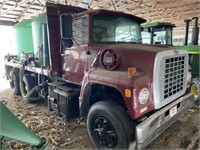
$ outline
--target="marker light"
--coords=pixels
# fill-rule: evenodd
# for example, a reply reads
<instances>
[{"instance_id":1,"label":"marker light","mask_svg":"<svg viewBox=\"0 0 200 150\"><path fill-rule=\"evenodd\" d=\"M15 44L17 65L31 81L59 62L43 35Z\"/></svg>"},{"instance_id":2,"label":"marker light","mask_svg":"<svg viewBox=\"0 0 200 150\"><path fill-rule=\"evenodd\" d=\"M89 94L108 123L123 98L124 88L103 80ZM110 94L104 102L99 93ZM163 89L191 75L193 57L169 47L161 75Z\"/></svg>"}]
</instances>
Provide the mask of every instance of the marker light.
<instances>
[{"instance_id":1,"label":"marker light","mask_svg":"<svg viewBox=\"0 0 200 150\"><path fill-rule=\"evenodd\" d=\"M128 70L128 77L130 78L134 77L137 72L137 69L134 67L129 67Z\"/></svg>"}]
</instances>

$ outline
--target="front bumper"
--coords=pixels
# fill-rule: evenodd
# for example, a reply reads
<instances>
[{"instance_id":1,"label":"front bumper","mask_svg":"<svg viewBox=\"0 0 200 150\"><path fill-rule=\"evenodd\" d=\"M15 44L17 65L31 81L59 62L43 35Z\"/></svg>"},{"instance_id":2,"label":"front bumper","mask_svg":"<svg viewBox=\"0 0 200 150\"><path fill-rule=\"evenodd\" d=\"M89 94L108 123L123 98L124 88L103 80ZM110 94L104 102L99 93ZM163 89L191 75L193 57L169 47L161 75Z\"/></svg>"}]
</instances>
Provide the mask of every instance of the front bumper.
<instances>
[{"instance_id":1,"label":"front bumper","mask_svg":"<svg viewBox=\"0 0 200 150\"><path fill-rule=\"evenodd\" d=\"M162 133L171 125L187 112L194 103L194 96L191 92L181 97L165 107L156 112L147 119L138 125L136 127L136 135L137 149L142 149L152 142L155 139ZM174 116L170 116L170 110L175 107L178 108L175 110L177 110Z\"/></svg>"}]
</instances>

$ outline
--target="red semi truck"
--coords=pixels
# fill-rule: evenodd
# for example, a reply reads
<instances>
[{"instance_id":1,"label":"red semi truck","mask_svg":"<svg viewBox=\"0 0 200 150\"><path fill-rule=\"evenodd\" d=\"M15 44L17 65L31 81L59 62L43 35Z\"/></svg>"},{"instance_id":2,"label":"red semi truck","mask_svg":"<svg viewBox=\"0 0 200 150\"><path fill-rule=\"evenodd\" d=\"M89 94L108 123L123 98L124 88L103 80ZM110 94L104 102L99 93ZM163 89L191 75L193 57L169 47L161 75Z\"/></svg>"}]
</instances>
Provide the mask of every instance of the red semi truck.
<instances>
[{"instance_id":1,"label":"red semi truck","mask_svg":"<svg viewBox=\"0 0 200 150\"><path fill-rule=\"evenodd\" d=\"M38 60L31 56L22 57L21 63L16 61L10 56L6 57L5 65L7 78L10 80L11 86L16 94L22 94L23 97L30 102L43 98L47 100L49 109L56 111L59 115L64 116L67 120L79 117L87 117L87 126L89 137L96 148L101 149L126 149L130 147L131 143L136 143L137 148L141 149L145 147L155 139L167 128L184 114L193 105L194 97L192 93L186 91L191 79L188 64L188 53L184 50L175 50L165 46L145 45L141 43L141 37L140 24L145 22L145 20L136 16L120 12L105 10L88 10L81 8L47 3L47 10L46 14L49 60L49 65L46 67L37 63Z\"/></svg>"}]
</instances>

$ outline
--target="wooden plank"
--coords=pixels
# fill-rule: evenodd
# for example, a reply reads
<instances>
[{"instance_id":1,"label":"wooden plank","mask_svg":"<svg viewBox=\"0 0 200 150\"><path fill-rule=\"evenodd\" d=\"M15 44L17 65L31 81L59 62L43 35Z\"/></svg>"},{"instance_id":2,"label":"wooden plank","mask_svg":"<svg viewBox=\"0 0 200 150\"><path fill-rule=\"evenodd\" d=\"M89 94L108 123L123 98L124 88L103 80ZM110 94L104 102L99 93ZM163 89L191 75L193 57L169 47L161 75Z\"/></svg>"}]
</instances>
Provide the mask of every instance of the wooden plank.
<instances>
[{"instance_id":1,"label":"wooden plank","mask_svg":"<svg viewBox=\"0 0 200 150\"><path fill-rule=\"evenodd\" d=\"M27 15L23 17L23 19L34 18L34 17L39 15L40 14L44 12L46 12L46 7L44 7L40 10L38 10L28 14L28 13L25 14Z\"/></svg>"},{"instance_id":2,"label":"wooden plank","mask_svg":"<svg viewBox=\"0 0 200 150\"><path fill-rule=\"evenodd\" d=\"M200 19L200 12L199 11L195 11L197 12L192 12L194 13L190 14L189 13L184 15L182 18L183 19L192 19L194 17L199 17Z\"/></svg>"},{"instance_id":3,"label":"wooden plank","mask_svg":"<svg viewBox=\"0 0 200 150\"><path fill-rule=\"evenodd\" d=\"M3 0L0 7L0 12L1 12L6 2L6 0Z\"/></svg>"},{"instance_id":4,"label":"wooden plank","mask_svg":"<svg viewBox=\"0 0 200 150\"><path fill-rule=\"evenodd\" d=\"M3 15L10 11L14 10L15 8L20 6L24 4L29 2L29 0L22 0L22 1L16 4L16 6L13 6L9 8L4 11L2 11L1 10L0 15Z\"/></svg>"},{"instance_id":5,"label":"wooden plank","mask_svg":"<svg viewBox=\"0 0 200 150\"><path fill-rule=\"evenodd\" d=\"M83 1L81 0L70 0L72 1L68 2L69 5L76 6Z\"/></svg>"},{"instance_id":6,"label":"wooden plank","mask_svg":"<svg viewBox=\"0 0 200 150\"><path fill-rule=\"evenodd\" d=\"M132 8L133 9L141 4L139 3L141 2L136 2L134 1L130 3L131 2L127 3L126 3L123 1L121 6L117 6L117 8L116 6L117 10L122 10L126 8L127 9L131 9Z\"/></svg>"},{"instance_id":7,"label":"wooden plank","mask_svg":"<svg viewBox=\"0 0 200 150\"><path fill-rule=\"evenodd\" d=\"M198 16L200 16L200 10L198 9L193 9L192 11L190 10L184 11L179 14L182 16L186 15L199 14ZM176 13L176 12L175 11L175 13Z\"/></svg>"},{"instance_id":8,"label":"wooden plank","mask_svg":"<svg viewBox=\"0 0 200 150\"><path fill-rule=\"evenodd\" d=\"M16 19L16 22L23 18L23 16L28 10L31 6L31 5L35 3L35 0L32 0L28 5Z\"/></svg>"},{"instance_id":9,"label":"wooden plank","mask_svg":"<svg viewBox=\"0 0 200 150\"><path fill-rule=\"evenodd\" d=\"M158 0L159 4L158 3L157 8L179 8L190 5L197 3L199 3L199 0L191 0L193 1L189 0L191 1L186 0L182 0L176 1L178 0L173 1L165 0L167 1L159 2Z\"/></svg>"},{"instance_id":10,"label":"wooden plank","mask_svg":"<svg viewBox=\"0 0 200 150\"><path fill-rule=\"evenodd\" d=\"M109 0L103 0L101 1L93 1L92 5L91 3L91 8L93 8L97 6L103 6L105 9L106 5L111 4L111 1ZM94 2L95 2L95 3L94 4Z\"/></svg>"},{"instance_id":11,"label":"wooden plank","mask_svg":"<svg viewBox=\"0 0 200 150\"><path fill-rule=\"evenodd\" d=\"M153 11L151 10L147 13L146 14L141 12L143 10L137 11L134 12L138 12L133 14L143 16L145 17L146 16L150 16L149 18L152 20L167 18L171 17L172 19L177 20L181 20L179 21L186 19L190 18L190 19L195 16L200 17L200 11L198 9L198 5L197 7L193 6L192 12L191 9L188 9L188 11L185 7L183 10L183 12L176 12L174 9L174 11L167 9L160 11L155 11L155 10Z\"/></svg>"},{"instance_id":12,"label":"wooden plank","mask_svg":"<svg viewBox=\"0 0 200 150\"><path fill-rule=\"evenodd\" d=\"M127 12L133 14L134 14L138 15L136 14L147 12L151 13L154 12L154 15L158 15L158 13L156 13L162 11L164 13L173 13L173 15L175 11L180 12L181 14L181 10L184 11L187 9L189 10L189 8L192 9L190 11L195 9L199 9L200 12L199 4L198 6L197 3L200 4L200 1L199 1L195 3L189 3L188 5L181 7L177 7L173 9L168 7L167 8L165 7L161 8L157 7L152 9L153 8L142 8L144 9L137 8L133 9L135 10L129 11ZM173 5L175 5L174 3ZM153 17L153 14L152 15Z\"/></svg>"},{"instance_id":13,"label":"wooden plank","mask_svg":"<svg viewBox=\"0 0 200 150\"><path fill-rule=\"evenodd\" d=\"M15 22L9 21L0 20L0 25L7 26L14 26L15 24Z\"/></svg>"}]
</instances>

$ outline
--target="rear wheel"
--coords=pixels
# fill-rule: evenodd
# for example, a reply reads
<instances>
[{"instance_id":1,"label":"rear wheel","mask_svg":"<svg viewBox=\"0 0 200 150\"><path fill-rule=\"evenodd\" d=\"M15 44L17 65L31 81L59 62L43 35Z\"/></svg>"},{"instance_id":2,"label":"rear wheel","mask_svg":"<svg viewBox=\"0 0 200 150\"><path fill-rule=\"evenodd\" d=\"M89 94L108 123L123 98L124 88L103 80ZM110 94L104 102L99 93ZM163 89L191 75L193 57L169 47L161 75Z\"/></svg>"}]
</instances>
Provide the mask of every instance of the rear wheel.
<instances>
[{"instance_id":1,"label":"rear wheel","mask_svg":"<svg viewBox=\"0 0 200 150\"><path fill-rule=\"evenodd\" d=\"M25 74L23 78L24 87L25 93L25 94L29 93L32 89L33 88L35 87L35 77L29 74ZM35 90L30 96L31 97L27 98L28 102L31 102L36 101L41 99L38 97L38 94Z\"/></svg>"},{"instance_id":2,"label":"rear wheel","mask_svg":"<svg viewBox=\"0 0 200 150\"><path fill-rule=\"evenodd\" d=\"M87 127L90 138L92 142L97 149L110 149L108 148L115 149L125 149L129 148L129 145L132 140L134 136L134 129L131 125L131 121L129 117L122 107L115 103L110 101L100 101L102 102L98 102L91 106L91 107L88 114L87 121Z\"/></svg>"},{"instance_id":3,"label":"rear wheel","mask_svg":"<svg viewBox=\"0 0 200 150\"><path fill-rule=\"evenodd\" d=\"M10 81L10 87L12 88L14 95L21 95L19 83L19 72L18 71L14 71L13 76L13 81Z\"/></svg>"}]
</instances>

